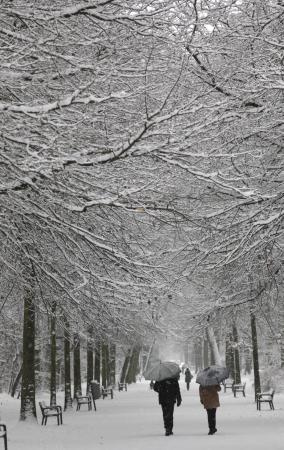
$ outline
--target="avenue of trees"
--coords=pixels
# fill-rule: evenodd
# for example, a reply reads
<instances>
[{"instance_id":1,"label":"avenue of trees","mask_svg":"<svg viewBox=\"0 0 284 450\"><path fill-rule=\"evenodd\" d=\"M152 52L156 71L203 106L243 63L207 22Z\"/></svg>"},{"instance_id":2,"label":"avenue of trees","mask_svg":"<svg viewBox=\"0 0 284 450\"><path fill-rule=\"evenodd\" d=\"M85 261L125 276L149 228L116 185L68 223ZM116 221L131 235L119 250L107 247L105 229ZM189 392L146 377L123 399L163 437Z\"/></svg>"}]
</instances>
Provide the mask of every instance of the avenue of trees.
<instances>
[{"instance_id":1,"label":"avenue of trees","mask_svg":"<svg viewBox=\"0 0 284 450\"><path fill-rule=\"evenodd\" d=\"M36 416L35 390L49 386L51 404L55 403L58 378L62 378L65 391L65 407L70 407L73 394L81 389L83 350L87 384L94 378L104 385L114 384L118 365L122 379L132 383L156 336L168 333L172 338L202 346L203 362L219 361L221 347L236 381L240 373L239 352L248 370L260 361L276 369L284 367L283 229L283 44L284 6L281 0L146 0L142 2L117 0L54 0L50 6L44 1L2 0L0 12L0 192L1 374L3 388L12 390L21 377L21 420Z\"/></svg>"}]
</instances>

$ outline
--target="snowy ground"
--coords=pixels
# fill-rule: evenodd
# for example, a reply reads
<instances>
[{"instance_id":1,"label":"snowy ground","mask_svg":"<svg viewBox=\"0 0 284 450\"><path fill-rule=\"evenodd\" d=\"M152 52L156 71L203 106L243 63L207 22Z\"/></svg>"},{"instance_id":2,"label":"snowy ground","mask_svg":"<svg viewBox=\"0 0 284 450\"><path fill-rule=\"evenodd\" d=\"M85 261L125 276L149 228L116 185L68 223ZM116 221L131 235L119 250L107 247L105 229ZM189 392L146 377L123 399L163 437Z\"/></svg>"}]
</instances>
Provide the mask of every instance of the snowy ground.
<instances>
[{"instance_id":1,"label":"snowy ground","mask_svg":"<svg viewBox=\"0 0 284 450\"><path fill-rule=\"evenodd\" d=\"M198 394L198 387L193 379L189 392L185 391L185 382L181 379L180 383L183 400L181 407L175 409L174 422L174 436L164 437L161 409L157 402L157 394L149 389L148 381L129 386L128 392L115 392L115 397L97 401L97 411L88 412L84 405L80 412L72 411L63 414L63 426L57 426L55 418L49 418L46 426L23 423L18 421L20 401L12 398L4 394L0 394L1 422L6 423L8 430L8 450L161 450L177 449L182 450L284 450L284 394L275 394L275 411L270 411L267 405L262 406L263 410L258 412L254 403L252 387L248 386L246 399L239 395L236 399L230 391L220 394L221 407L217 410L217 435L208 436L206 413L199 401ZM58 404L64 398L58 395ZM42 414L38 411L39 419ZM1 439L0 448L3 444Z\"/></svg>"}]
</instances>

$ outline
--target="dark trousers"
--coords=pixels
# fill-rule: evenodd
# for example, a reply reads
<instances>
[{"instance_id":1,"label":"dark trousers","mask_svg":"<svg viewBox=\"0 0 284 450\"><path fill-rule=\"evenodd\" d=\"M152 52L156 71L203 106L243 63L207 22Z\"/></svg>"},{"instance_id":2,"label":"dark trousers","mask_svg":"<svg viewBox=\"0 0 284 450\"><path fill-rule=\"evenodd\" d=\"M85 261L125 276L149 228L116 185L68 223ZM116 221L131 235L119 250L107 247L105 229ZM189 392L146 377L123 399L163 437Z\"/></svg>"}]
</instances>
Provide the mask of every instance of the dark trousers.
<instances>
[{"instance_id":1,"label":"dark trousers","mask_svg":"<svg viewBox=\"0 0 284 450\"><path fill-rule=\"evenodd\" d=\"M166 430L172 431L173 427L173 417L174 407L174 403L162 403L161 405L163 414L164 426Z\"/></svg>"},{"instance_id":2,"label":"dark trousers","mask_svg":"<svg viewBox=\"0 0 284 450\"><path fill-rule=\"evenodd\" d=\"M190 382L186 382L186 386L187 390L189 390Z\"/></svg>"},{"instance_id":3,"label":"dark trousers","mask_svg":"<svg viewBox=\"0 0 284 450\"><path fill-rule=\"evenodd\" d=\"M211 408L213 409L207 409L208 421L209 430L212 431L214 431L216 428L216 408Z\"/></svg>"}]
</instances>

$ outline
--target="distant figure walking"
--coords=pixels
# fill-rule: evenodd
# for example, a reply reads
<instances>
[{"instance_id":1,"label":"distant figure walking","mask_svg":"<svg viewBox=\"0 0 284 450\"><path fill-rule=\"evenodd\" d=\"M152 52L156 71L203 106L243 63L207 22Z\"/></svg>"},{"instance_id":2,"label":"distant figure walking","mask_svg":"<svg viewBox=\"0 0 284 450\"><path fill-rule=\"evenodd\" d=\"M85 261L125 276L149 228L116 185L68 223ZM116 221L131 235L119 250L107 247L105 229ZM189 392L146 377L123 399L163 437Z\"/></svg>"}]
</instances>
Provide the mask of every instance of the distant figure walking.
<instances>
[{"instance_id":1,"label":"distant figure walking","mask_svg":"<svg viewBox=\"0 0 284 450\"><path fill-rule=\"evenodd\" d=\"M216 408L220 406L218 393L221 389L220 385L212 385L208 386L200 386L199 389L200 400L206 410L207 410L209 430L208 435L212 435L217 432L216 425Z\"/></svg>"},{"instance_id":2,"label":"distant figure walking","mask_svg":"<svg viewBox=\"0 0 284 450\"><path fill-rule=\"evenodd\" d=\"M163 414L164 425L165 431L165 435L168 436L173 434L173 422L174 404L177 403L178 408L180 405L182 400L178 380L179 376L175 378L166 379L161 381L156 381L154 385L154 391L158 392L159 396L159 403L161 406Z\"/></svg>"},{"instance_id":3,"label":"distant figure walking","mask_svg":"<svg viewBox=\"0 0 284 450\"><path fill-rule=\"evenodd\" d=\"M186 368L185 373L185 377L186 387L188 391L189 389L191 380L193 377L193 376L190 371L189 368Z\"/></svg>"}]
</instances>

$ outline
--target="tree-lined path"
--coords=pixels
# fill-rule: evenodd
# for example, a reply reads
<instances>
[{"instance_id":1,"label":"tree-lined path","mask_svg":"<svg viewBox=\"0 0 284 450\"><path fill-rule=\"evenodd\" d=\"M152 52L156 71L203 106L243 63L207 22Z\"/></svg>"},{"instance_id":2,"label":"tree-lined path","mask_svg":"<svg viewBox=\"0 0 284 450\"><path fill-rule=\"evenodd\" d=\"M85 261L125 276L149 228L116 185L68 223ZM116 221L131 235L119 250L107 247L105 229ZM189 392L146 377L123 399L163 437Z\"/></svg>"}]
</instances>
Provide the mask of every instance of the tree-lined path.
<instances>
[{"instance_id":1,"label":"tree-lined path","mask_svg":"<svg viewBox=\"0 0 284 450\"><path fill-rule=\"evenodd\" d=\"M120 381L130 384L154 362L173 352L172 358L198 370L212 364L226 364L235 383L240 383L244 374L254 374L255 393L274 387L284 393L283 221L284 217L283 160L283 39L284 8L282 0L52 0L0 0L0 392L6 403L2 418L7 424L11 448L80 449L102 446L110 449L170 446L161 435L161 412L151 394L141 384L110 402L102 402L96 414L67 412L63 428L35 426L41 418L36 412L43 391L47 404L71 406L72 399L86 390L81 384L95 379L104 389ZM241 423L247 410L251 445L257 432L266 450L278 436L278 412L257 414L251 398L234 400L243 409L222 408L224 441L227 446L235 435L247 441L246 426ZM182 446L207 444L204 413L197 400L188 398L177 412L176 441ZM20 392L21 401L3 396Z\"/></svg>"},{"instance_id":2,"label":"tree-lined path","mask_svg":"<svg viewBox=\"0 0 284 450\"><path fill-rule=\"evenodd\" d=\"M257 412L253 399L252 387L248 387L248 394L246 398L240 397L234 398L231 392L221 393L220 397L221 405L217 413L217 421L218 433L213 436L207 436L206 414L199 402L198 387L193 380L189 393L185 388L185 384L182 379L180 383L183 400L181 407L175 409L175 415L174 436L166 437L163 434L162 416L155 392L149 390L148 383L138 383L129 387L128 392L115 392L114 400L100 399L97 403L98 408L97 412L88 412L83 409L79 412L71 411L63 415L64 425L57 427L55 419L49 419L48 425L44 427L18 422L17 412L18 408L13 406L10 398L7 404L2 400L2 416L9 425L9 448L16 450L87 450L91 449L118 450L130 449L135 450L160 449L167 450L175 448L182 450L194 449L199 450L207 448L210 442L210 450L228 449L233 450L247 449L252 450L282 450L284 435L283 421L284 417L284 394L277 395L275 401L275 411L271 411L265 406L261 412Z\"/></svg>"}]
</instances>

